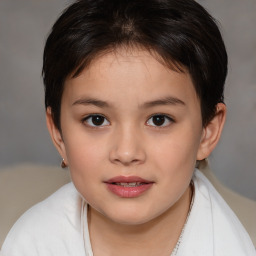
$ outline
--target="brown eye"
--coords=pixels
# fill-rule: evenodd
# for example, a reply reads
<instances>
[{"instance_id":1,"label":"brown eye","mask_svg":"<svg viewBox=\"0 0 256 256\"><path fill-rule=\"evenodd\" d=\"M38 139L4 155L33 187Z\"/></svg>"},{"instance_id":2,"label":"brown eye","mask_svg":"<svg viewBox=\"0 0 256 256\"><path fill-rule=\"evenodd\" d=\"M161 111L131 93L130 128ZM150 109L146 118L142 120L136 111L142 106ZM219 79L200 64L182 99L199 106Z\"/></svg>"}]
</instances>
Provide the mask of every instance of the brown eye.
<instances>
[{"instance_id":1,"label":"brown eye","mask_svg":"<svg viewBox=\"0 0 256 256\"><path fill-rule=\"evenodd\" d=\"M163 116L157 115L159 116L156 116L152 117L152 121L154 125L158 126L162 126L163 125L165 121L165 117Z\"/></svg>"},{"instance_id":2,"label":"brown eye","mask_svg":"<svg viewBox=\"0 0 256 256\"><path fill-rule=\"evenodd\" d=\"M172 122L173 122L172 118L169 117L165 115L158 114L153 116L147 121L147 125L152 126L159 127L163 127L167 126Z\"/></svg>"},{"instance_id":3,"label":"brown eye","mask_svg":"<svg viewBox=\"0 0 256 256\"><path fill-rule=\"evenodd\" d=\"M94 127L98 127L105 126L110 124L109 122L104 116L100 115L91 115L87 117L86 118L84 121L88 125Z\"/></svg>"}]
</instances>

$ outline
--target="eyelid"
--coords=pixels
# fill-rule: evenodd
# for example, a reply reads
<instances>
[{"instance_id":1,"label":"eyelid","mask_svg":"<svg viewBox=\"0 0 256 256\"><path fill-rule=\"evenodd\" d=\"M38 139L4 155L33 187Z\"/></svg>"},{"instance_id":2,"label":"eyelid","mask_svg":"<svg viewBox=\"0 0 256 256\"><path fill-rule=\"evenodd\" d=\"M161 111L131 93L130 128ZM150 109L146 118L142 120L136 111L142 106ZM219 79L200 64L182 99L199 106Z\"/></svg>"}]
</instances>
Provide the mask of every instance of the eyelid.
<instances>
[{"instance_id":1,"label":"eyelid","mask_svg":"<svg viewBox=\"0 0 256 256\"><path fill-rule=\"evenodd\" d=\"M147 125L151 127L158 128L163 128L168 127L171 123L175 123L175 119L169 115L167 114L161 113L157 113L152 115L147 119L146 124ZM169 123L166 125L161 126L153 125L148 125L149 120L154 117L156 116L162 116L169 120Z\"/></svg>"},{"instance_id":2,"label":"eyelid","mask_svg":"<svg viewBox=\"0 0 256 256\"><path fill-rule=\"evenodd\" d=\"M107 116L106 118L103 114L93 113L94 114L89 114L82 118L81 122L85 125L90 128L102 128L110 125L110 123L107 118ZM96 117L94 116L99 116L104 118L106 120L103 122L107 121L108 123L109 124L104 124L104 123L101 125L93 125L92 123L92 125L88 123L88 119L93 118L91 117Z\"/></svg>"}]
</instances>

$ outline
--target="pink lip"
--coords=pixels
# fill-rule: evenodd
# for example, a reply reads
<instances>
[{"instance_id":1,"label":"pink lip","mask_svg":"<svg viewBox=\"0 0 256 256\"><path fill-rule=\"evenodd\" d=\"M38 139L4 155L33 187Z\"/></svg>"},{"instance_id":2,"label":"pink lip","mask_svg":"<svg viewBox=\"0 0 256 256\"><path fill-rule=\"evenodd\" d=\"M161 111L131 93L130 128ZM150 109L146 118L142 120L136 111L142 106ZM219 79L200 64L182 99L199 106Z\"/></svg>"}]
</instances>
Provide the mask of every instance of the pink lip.
<instances>
[{"instance_id":1,"label":"pink lip","mask_svg":"<svg viewBox=\"0 0 256 256\"><path fill-rule=\"evenodd\" d=\"M109 179L105 182L109 191L110 191L116 195L123 198L132 198L140 196L141 194L150 189L154 182L143 179L141 177L133 176L126 177L124 176L120 176ZM133 182L140 183L142 184L138 185L137 185L133 187L126 187L115 183L135 183Z\"/></svg>"}]
</instances>

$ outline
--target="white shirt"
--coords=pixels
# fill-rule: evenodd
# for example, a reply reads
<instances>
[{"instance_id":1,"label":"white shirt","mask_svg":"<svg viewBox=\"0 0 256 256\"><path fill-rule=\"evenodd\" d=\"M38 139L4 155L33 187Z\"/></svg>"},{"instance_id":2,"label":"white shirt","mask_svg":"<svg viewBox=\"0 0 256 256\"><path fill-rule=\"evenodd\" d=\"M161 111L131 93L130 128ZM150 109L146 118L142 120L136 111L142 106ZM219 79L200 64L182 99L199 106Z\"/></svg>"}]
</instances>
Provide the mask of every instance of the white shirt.
<instances>
[{"instance_id":1,"label":"white shirt","mask_svg":"<svg viewBox=\"0 0 256 256\"><path fill-rule=\"evenodd\" d=\"M87 205L71 182L61 188L47 199L34 206L23 215L15 224L9 233L3 245L2 250L3 256L93 256L88 230L87 215ZM193 178L195 188L194 203L178 249L177 256L256 256L255 250L249 236L236 216L219 194L203 174L196 169Z\"/></svg>"}]
</instances>

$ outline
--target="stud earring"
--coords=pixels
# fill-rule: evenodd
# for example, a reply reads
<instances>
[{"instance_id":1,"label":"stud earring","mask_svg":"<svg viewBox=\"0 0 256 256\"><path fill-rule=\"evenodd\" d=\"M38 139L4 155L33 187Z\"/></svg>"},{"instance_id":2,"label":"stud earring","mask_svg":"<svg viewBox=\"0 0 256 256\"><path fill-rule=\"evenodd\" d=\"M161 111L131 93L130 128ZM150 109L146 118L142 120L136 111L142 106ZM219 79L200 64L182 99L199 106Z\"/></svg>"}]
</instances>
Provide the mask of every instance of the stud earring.
<instances>
[{"instance_id":1,"label":"stud earring","mask_svg":"<svg viewBox=\"0 0 256 256\"><path fill-rule=\"evenodd\" d=\"M61 164L61 166L63 169L67 167L67 163L66 165L65 161L63 157Z\"/></svg>"}]
</instances>

